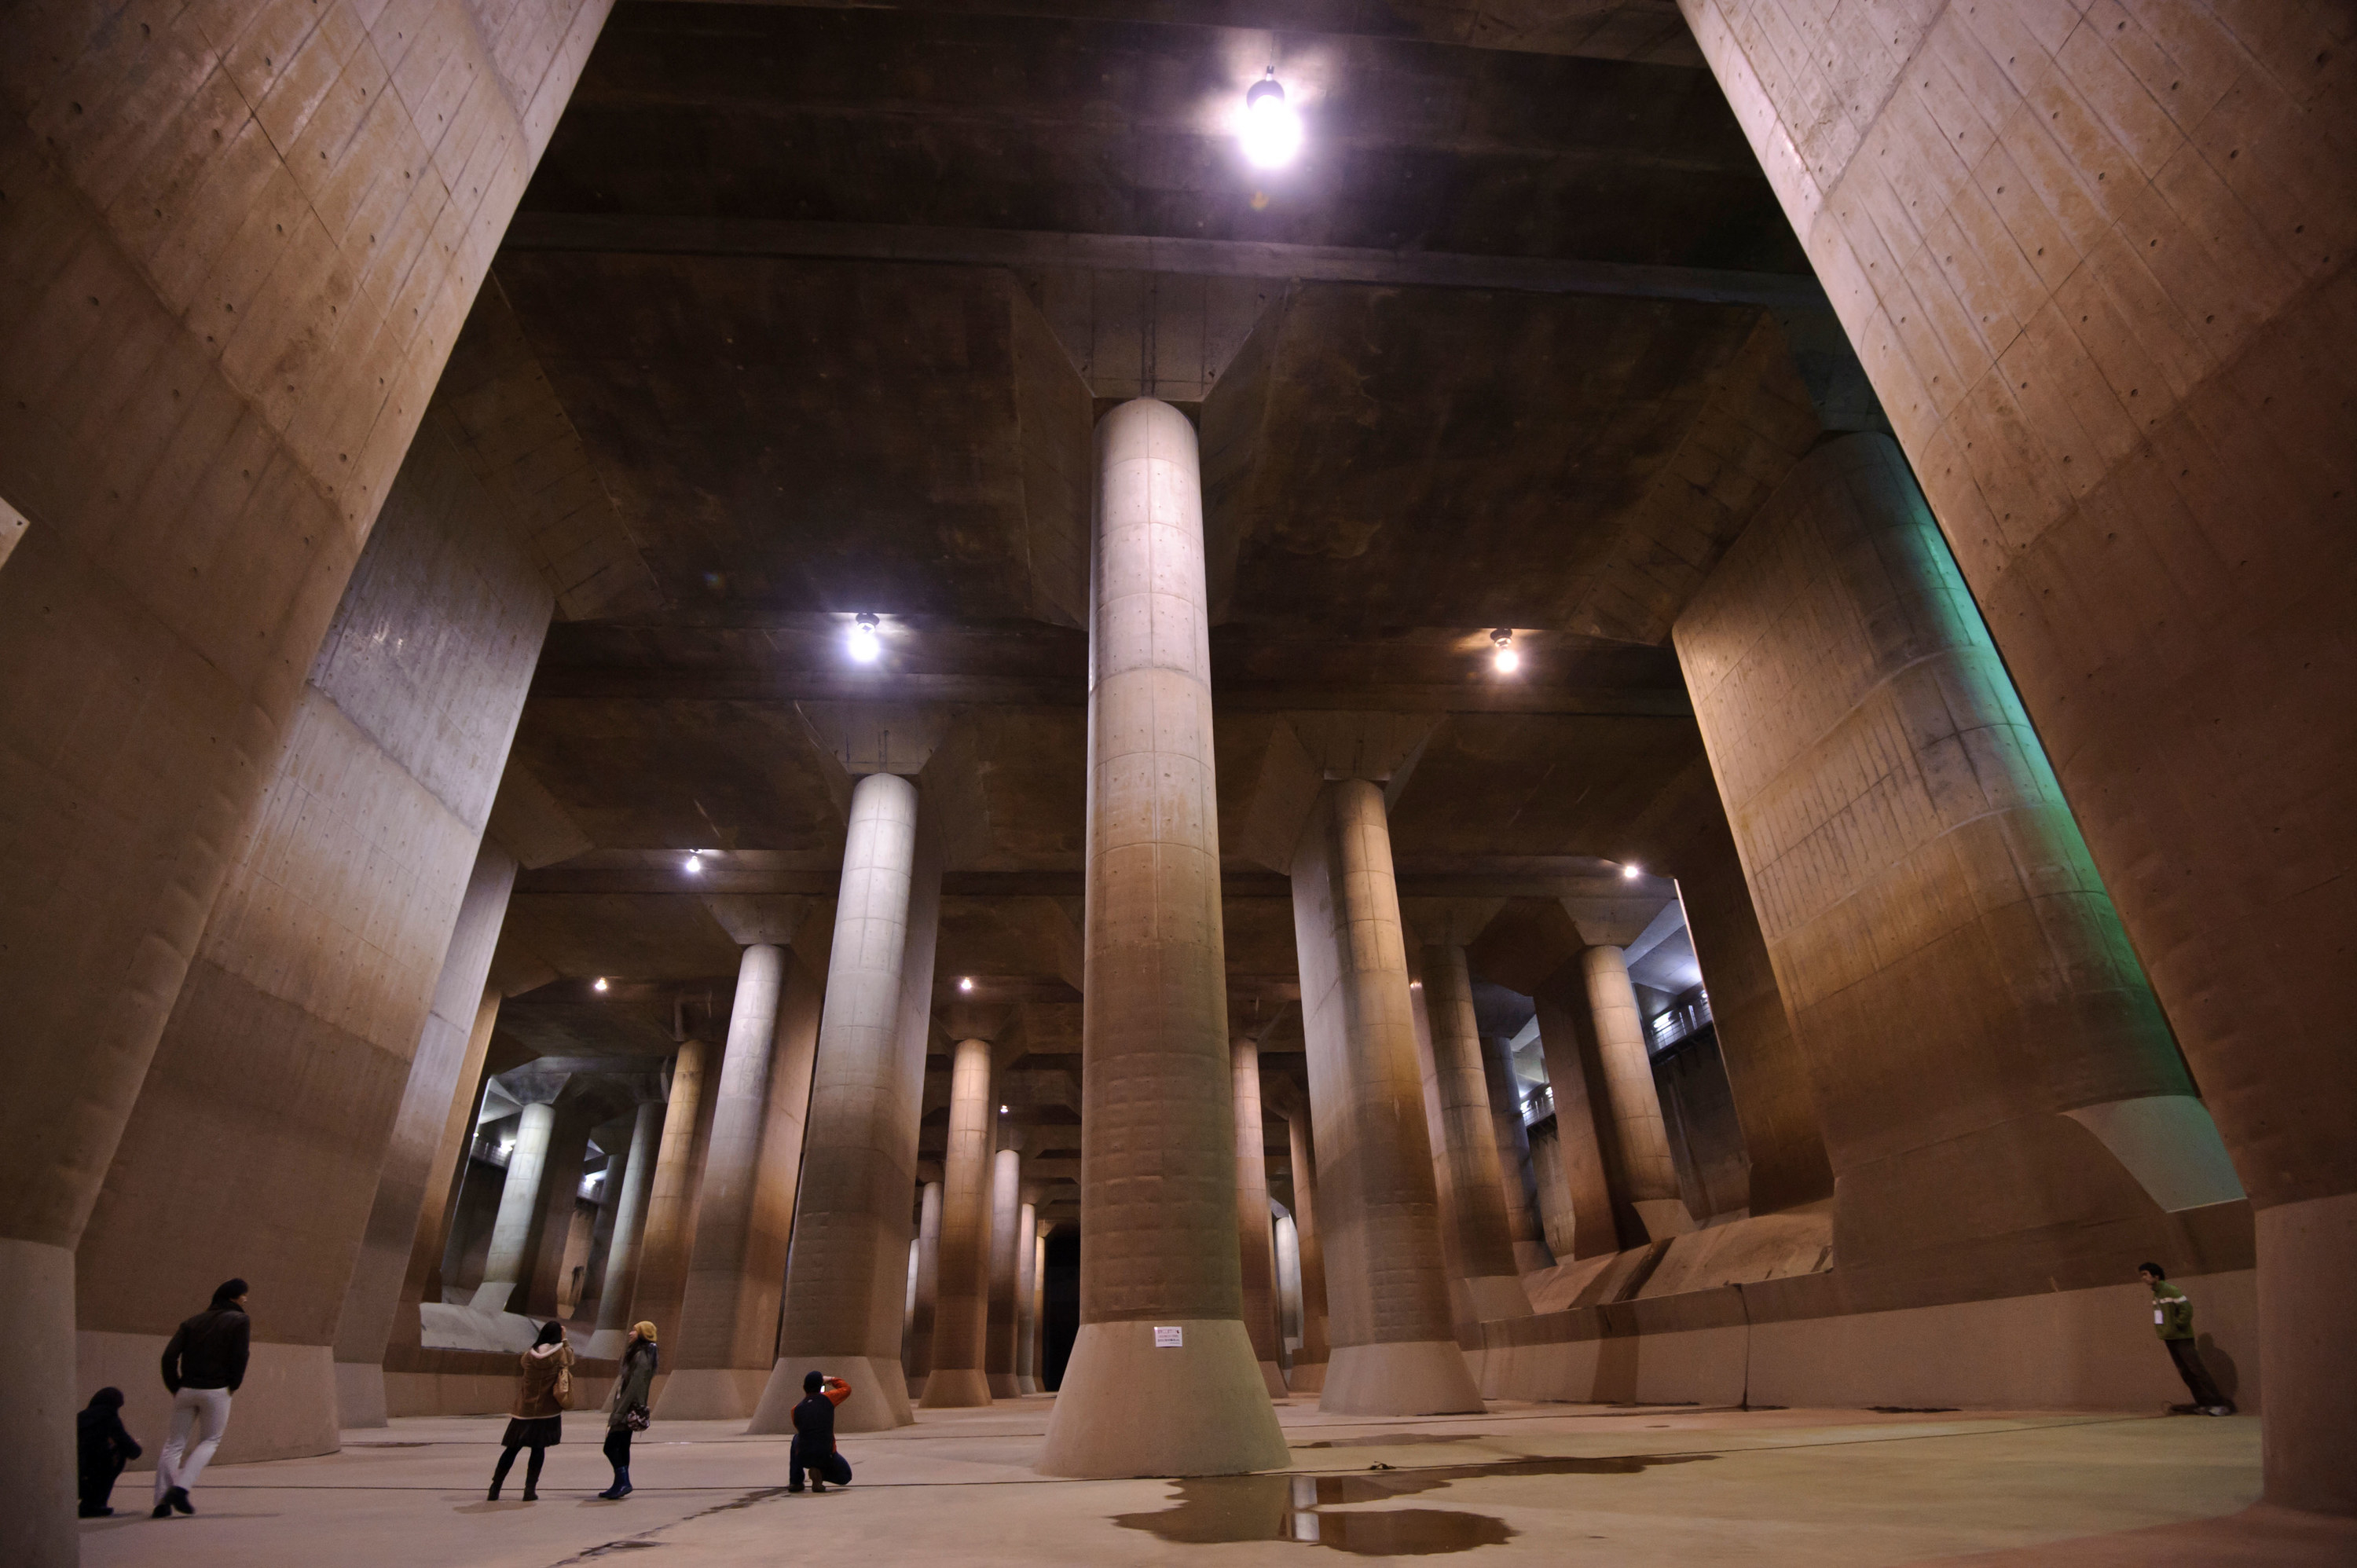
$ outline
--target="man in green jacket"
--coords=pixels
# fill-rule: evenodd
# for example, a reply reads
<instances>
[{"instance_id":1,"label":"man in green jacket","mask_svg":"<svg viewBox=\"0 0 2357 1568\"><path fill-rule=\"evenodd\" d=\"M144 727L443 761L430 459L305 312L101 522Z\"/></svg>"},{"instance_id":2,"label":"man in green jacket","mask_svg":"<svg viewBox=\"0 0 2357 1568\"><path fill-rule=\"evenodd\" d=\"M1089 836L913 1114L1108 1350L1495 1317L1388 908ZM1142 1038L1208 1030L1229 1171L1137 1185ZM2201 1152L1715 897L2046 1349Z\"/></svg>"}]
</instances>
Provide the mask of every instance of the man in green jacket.
<instances>
[{"instance_id":1,"label":"man in green jacket","mask_svg":"<svg viewBox=\"0 0 2357 1568\"><path fill-rule=\"evenodd\" d=\"M2172 1406L2177 1412L2223 1416L2234 1413L2235 1407L2220 1393L2202 1363L2193 1337L2192 1305L2180 1289L2168 1283L2162 1265L2149 1262L2139 1264L2138 1274L2152 1293L2155 1327L2192 1397L2192 1404Z\"/></svg>"}]
</instances>

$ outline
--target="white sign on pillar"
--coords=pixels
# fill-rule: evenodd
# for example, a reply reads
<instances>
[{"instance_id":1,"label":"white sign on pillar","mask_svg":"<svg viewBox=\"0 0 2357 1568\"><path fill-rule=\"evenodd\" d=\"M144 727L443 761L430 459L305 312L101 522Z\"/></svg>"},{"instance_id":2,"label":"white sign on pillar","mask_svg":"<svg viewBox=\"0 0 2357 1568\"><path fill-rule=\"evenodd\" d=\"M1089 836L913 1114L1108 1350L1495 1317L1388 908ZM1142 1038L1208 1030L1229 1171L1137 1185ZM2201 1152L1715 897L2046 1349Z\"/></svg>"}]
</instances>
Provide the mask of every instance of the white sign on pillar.
<instances>
[{"instance_id":1,"label":"white sign on pillar","mask_svg":"<svg viewBox=\"0 0 2357 1568\"><path fill-rule=\"evenodd\" d=\"M1179 1326L1158 1326L1154 1327L1154 1340L1156 1348L1183 1348L1183 1328Z\"/></svg>"}]
</instances>

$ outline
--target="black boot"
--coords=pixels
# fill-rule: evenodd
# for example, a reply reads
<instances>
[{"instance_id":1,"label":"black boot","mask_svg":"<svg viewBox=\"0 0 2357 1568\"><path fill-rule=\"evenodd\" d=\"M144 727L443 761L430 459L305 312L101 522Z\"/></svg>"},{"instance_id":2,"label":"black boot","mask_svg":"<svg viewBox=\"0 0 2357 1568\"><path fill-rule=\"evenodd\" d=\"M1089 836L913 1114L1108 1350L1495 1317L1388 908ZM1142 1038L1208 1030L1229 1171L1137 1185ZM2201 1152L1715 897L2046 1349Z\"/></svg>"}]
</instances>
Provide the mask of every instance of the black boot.
<instances>
[{"instance_id":1,"label":"black boot","mask_svg":"<svg viewBox=\"0 0 2357 1568\"><path fill-rule=\"evenodd\" d=\"M182 1515L192 1515L195 1510L185 1487L174 1487L167 1493L167 1501L169 1508Z\"/></svg>"}]
</instances>

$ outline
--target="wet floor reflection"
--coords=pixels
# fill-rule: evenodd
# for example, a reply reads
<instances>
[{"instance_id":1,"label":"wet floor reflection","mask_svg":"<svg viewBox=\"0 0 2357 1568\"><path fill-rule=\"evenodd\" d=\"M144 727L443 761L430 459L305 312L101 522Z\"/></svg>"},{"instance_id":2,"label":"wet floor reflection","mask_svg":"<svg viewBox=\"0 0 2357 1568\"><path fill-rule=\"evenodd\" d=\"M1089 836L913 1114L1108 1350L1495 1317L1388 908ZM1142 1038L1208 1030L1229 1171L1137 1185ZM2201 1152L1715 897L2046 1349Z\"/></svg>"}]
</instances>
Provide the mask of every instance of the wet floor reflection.
<instances>
[{"instance_id":1,"label":"wet floor reflection","mask_svg":"<svg viewBox=\"0 0 2357 1568\"><path fill-rule=\"evenodd\" d=\"M1548 1476L1632 1476L1654 1466L1696 1462L1710 1455L1531 1458L1425 1468L1308 1475L1269 1475L1195 1478L1174 1481L1173 1506L1156 1512L1116 1515L1113 1522L1176 1543L1204 1544L1276 1540L1325 1547L1361 1555L1402 1556L1448 1553L1502 1543L1517 1533L1499 1518L1463 1510L1423 1508L1333 1511L1347 1505L1378 1502L1441 1488L1459 1480Z\"/></svg>"}]
</instances>

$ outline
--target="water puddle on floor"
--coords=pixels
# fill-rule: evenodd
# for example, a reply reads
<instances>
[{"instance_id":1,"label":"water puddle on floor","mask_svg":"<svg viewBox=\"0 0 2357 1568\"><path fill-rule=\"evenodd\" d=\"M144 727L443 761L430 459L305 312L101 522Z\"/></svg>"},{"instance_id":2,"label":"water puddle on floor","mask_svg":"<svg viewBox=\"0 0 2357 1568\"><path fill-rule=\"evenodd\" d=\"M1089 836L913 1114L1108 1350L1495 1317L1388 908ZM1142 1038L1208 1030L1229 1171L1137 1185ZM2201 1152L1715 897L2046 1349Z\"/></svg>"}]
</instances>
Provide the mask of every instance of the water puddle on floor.
<instances>
[{"instance_id":1,"label":"water puddle on floor","mask_svg":"<svg viewBox=\"0 0 2357 1568\"><path fill-rule=\"evenodd\" d=\"M1457 1552L1506 1541L1517 1532L1496 1517L1464 1510L1422 1508L1333 1511L1348 1505L1378 1502L1435 1490L1459 1480L1548 1476L1630 1476L1659 1465L1695 1462L1710 1455L1690 1455L1534 1458L1401 1470L1189 1478L1173 1482L1173 1506L1156 1512L1116 1515L1112 1522L1174 1543L1205 1544L1276 1540L1370 1556L1411 1556Z\"/></svg>"}]
</instances>

